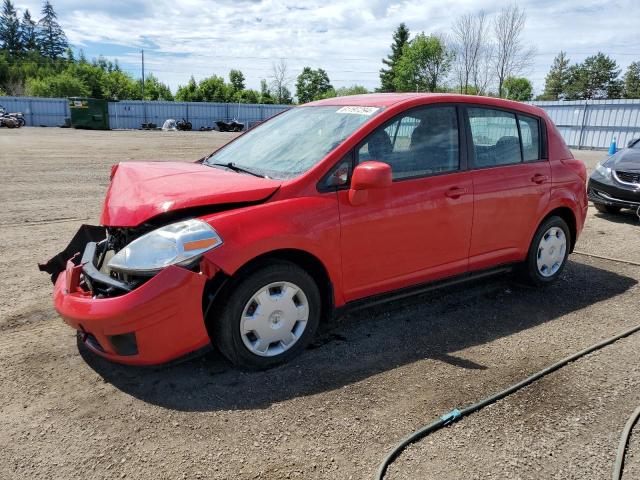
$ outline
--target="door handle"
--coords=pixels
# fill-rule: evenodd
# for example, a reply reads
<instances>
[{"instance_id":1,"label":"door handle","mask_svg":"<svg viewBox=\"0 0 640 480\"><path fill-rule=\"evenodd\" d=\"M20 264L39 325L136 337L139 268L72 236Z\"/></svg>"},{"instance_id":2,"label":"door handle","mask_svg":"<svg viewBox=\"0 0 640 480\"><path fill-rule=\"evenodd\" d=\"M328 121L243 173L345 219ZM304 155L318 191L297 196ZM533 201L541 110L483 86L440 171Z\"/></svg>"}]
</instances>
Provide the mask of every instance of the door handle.
<instances>
[{"instance_id":1,"label":"door handle","mask_svg":"<svg viewBox=\"0 0 640 480\"><path fill-rule=\"evenodd\" d=\"M453 187L451 188L445 192L445 196L449 197L450 198L456 199L467 193L467 190L464 188L457 187Z\"/></svg>"},{"instance_id":2,"label":"door handle","mask_svg":"<svg viewBox=\"0 0 640 480\"><path fill-rule=\"evenodd\" d=\"M537 184L541 184L547 181L548 180L548 176L547 175L539 174L535 174L531 179L531 181Z\"/></svg>"}]
</instances>

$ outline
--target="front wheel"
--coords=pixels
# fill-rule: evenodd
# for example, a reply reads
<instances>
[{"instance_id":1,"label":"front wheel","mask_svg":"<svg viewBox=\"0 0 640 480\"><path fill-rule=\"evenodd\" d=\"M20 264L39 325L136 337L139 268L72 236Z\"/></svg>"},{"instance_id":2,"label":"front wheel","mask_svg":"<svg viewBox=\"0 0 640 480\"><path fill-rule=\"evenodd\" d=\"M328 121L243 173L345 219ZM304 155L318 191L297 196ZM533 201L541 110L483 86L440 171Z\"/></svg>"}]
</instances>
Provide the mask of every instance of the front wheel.
<instances>
[{"instance_id":1,"label":"front wheel","mask_svg":"<svg viewBox=\"0 0 640 480\"><path fill-rule=\"evenodd\" d=\"M255 269L245 277L234 281L228 294L221 300L223 304L219 310L219 317L213 320L213 339L225 357L238 366L251 369L264 369L286 362L302 351L312 339L319 322L321 310L321 298L317 285L308 273L293 263L283 261L279 261Z\"/></svg>"},{"instance_id":2,"label":"front wheel","mask_svg":"<svg viewBox=\"0 0 640 480\"><path fill-rule=\"evenodd\" d=\"M522 277L528 283L537 286L547 285L555 281L561 273L566 263L571 243L571 235L567 224L561 217L553 216L544 221L539 227L534 236L526 259L522 269Z\"/></svg>"}]
</instances>

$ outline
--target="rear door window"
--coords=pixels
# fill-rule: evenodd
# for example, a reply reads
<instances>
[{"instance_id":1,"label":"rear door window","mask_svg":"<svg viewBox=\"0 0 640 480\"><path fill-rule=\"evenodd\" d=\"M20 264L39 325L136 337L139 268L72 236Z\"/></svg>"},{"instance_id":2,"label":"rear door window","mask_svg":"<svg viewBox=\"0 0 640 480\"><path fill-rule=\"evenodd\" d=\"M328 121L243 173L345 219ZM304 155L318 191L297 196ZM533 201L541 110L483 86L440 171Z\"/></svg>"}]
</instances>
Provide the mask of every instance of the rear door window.
<instances>
[{"instance_id":1,"label":"rear door window","mask_svg":"<svg viewBox=\"0 0 640 480\"><path fill-rule=\"evenodd\" d=\"M522 162L522 154L520 146L518 127L515 114L499 110L483 108L467 108L474 150L474 164L476 168L492 167L513 164Z\"/></svg>"}]
</instances>

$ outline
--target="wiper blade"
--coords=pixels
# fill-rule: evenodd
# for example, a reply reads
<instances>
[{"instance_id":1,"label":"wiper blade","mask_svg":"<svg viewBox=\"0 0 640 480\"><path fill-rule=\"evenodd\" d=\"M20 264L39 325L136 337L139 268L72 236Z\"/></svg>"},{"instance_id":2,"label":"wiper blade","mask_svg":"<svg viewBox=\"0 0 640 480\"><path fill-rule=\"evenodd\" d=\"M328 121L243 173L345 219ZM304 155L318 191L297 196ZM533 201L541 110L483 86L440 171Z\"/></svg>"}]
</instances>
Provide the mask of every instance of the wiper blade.
<instances>
[{"instance_id":1,"label":"wiper blade","mask_svg":"<svg viewBox=\"0 0 640 480\"><path fill-rule=\"evenodd\" d=\"M221 166L237 172L246 173L260 178L268 178L266 175L262 175L256 172L237 165L233 162L228 162L226 163L207 163L207 165L212 166Z\"/></svg>"}]
</instances>

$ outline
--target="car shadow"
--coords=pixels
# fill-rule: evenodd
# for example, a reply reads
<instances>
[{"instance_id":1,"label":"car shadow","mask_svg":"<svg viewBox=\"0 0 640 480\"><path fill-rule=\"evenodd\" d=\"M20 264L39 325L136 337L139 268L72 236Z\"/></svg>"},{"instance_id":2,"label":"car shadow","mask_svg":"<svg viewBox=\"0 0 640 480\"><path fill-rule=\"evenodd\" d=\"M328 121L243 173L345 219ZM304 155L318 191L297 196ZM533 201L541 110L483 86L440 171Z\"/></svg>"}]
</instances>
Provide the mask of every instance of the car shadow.
<instances>
[{"instance_id":1,"label":"car shadow","mask_svg":"<svg viewBox=\"0 0 640 480\"><path fill-rule=\"evenodd\" d=\"M594 215L598 218L609 221L614 223L636 225L640 226L640 219L637 214L636 210L628 209L623 209L618 213L612 214L604 212L598 212Z\"/></svg>"},{"instance_id":2,"label":"car shadow","mask_svg":"<svg viewBox=\"0 0 640 480\"><path fill-rule=\"evenodd\" d=\"M104 379L122 391L146 402L167 408L183 411L205 411L265 408L276 402L336 389L399 366L428 358L436 359L463 369L483 369L487 367L455 356L454 352L528 329L625 292L637 283L636 279L570 260L559 282L543 289L530 288L513 282L508 276L460 285L376 307L360 310L322 325L316 340L305 352L288 364L264 372L245 372L232 367L216 350L198 358L167 366L153 367L132 367L115 364L93 354L79 342L80 353L90 367Z\"/></svg>"}]
</instances>

